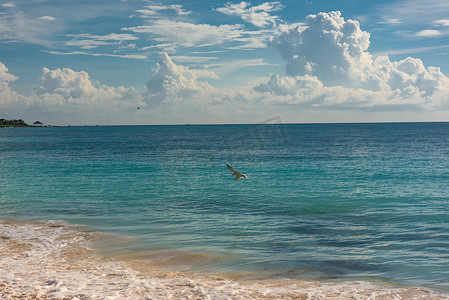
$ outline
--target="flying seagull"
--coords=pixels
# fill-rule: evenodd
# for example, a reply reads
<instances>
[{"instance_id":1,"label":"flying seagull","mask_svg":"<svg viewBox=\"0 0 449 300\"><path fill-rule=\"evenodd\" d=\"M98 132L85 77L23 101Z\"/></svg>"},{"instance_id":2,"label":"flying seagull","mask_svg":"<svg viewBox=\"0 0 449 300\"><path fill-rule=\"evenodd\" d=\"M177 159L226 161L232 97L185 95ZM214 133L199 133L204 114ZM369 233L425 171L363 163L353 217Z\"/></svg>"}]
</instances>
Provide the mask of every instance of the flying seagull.
<instances>
[{"instance_id":1,"label":"flying seagull","mask_svg":"<svg viewBox=\"0 0 449 300\"><path fill-rule=\"evenodd\" d=\"M249 178L247 176L235 170L234 168L227 164L227 168L232 172L235 172L231 175L234 176L236 176L234 180L235 181L236 181L243 177L245 178Z\"/></svg>"}]
</instances>

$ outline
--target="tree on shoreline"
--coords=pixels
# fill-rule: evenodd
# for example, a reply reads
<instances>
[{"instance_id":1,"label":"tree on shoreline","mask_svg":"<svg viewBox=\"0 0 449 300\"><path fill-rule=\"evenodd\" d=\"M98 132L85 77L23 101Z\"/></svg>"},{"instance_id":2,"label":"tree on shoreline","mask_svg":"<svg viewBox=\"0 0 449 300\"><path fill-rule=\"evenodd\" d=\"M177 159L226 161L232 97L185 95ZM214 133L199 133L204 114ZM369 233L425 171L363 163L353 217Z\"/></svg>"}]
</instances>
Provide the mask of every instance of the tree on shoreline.
<instances>
[{"instance_id":1,"label":"tree on shoreline","mask_svg":"<svg viewBox=\"0 0 449 300\"><path fill-rule=\"evenodd\" d=\"M24 120L20 119L16 120L17 119L8 120L4 119L0 119L0 127L30 127Z\"/></svg>"}]
</instances>

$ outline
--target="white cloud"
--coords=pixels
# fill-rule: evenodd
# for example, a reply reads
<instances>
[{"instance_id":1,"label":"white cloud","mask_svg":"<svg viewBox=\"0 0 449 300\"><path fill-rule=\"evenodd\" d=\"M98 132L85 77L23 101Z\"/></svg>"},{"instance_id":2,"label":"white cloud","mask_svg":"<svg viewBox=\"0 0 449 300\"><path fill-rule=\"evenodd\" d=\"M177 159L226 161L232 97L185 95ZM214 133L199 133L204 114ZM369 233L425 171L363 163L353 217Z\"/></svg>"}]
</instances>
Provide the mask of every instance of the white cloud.
<instances>
[{"instance_id":1,"label":"white cloud","mask_svg":"<svg viewBox=\"0 0 449 300\"><path fill-rule=\"evenodd\" d=\"M39 17L38 20L50 21L54 21L58 19L57 18L50 16L41 16L43 17Z\"/></svg>"},{"instance_id":2,"label":"white cloud","mask_svg":"<svg viewBox=\"0 0 449 300\"><path fill-rule=\"evenodd\" d=\"M284 77L275 74L271 76L270 80L265 84L261 84L254 89L259 92L268 94L264 101L265 102L279 103L280 104L286 103L293 104L316 102L319 99L323 98L323 91L324 87L323 83L313 76L305 75L306 76ZM278 96L276 98L269 97L273 95Z\"/></svg>"},{"instance_id":3,"label":"white cloud","mask_svg":"<svg viewBox=\"0 0 449 300\"><path fill-rule=\"evenodd\" d=\"M382 6L386 18L402 20L401 21L406 24L429 24L434 21L440 19L445 19L449 14L449 2L446 0L429 0L425 1L419 0L400 0L394 2L388 3Z\"/></svg>"},{"instance_id":4,"label":"white cloud","mask_svg":"<svg viewBox=\"0 0 449 300\"><path fill-rule=\"evenodd\" d=\"M436 39L449 36L449 22L448 18L449 12L449 2L446 0L429 0L425 1L417 0L398 0L379 5L379 11L375 13L383 16L384 20L397 20L401 23L394 23L396 31L394 33L402 38L413 40L425 38L432 38ZM378 22L381 23L389 23L387 22Z\"/></svg>"},{"instance_id":5,"label":"white cloud","mask_svg":"<svg viewBox=\"0 0 449 300\"><path fill-rule=\"evenodd\" d=\"M449 20L445 19L441 19L443 20L438 20L434 21L431 23L432 27L437 29L427 29L416 32L415 35L416 37L425 38L434 38L449 35Z\"/></svg>"},{"instance_id":6,"label":"white cloud","mask_svg":"<svg viewBox=\"0 0 449 300\"><path fill-rule=\"evenodd\" d=\"M156 71L146 84L146 91L144 94L144 100L153 105L170 102L182 102L191 100L195 95L208 93L215 89L206 82L198 80L199 75L202 77L207 74L205 71L191 70L188 68L180 65L176 65L166 53L160 53ZM209 76L213 74L210 72Z\"/></svg>"},{"instance_id":7,"label":"white cloud","mask_svg":"<svg viewBox=\"0 0 449 300\"><path fill-rule=\"evenodd\" d=\"M42 52L44 52L56 55L83 55L97 57L103 57L101 56L108 57L113 57L131 59L144 60L148 59L148 56L143 54L118 54L98 53L93 53L81 51L76 51L64 52L58 51L42 50Z\"/></svg>"},{"instance_id":8,"label":"white cloud","mask_svg":"<svg viewBox=\"0 0 449 300\"><path fill-rule=\"evenodd\" d=\"M384 109L393 108L415 109L420 108L434 109L441 103L448 101L449 79L441 72L439 68L431 67L426 68L421 60L409 57L397 62L391 62L387 56L379 56L375 60L368 51L370 35L366 32L362 31L358 22L353 20L344 20L339 11L307 16L307 28L294 27L282 32L272 40L271 45L277 49L286 63L287 78L273 75L269 81L256 87L255 91L263 94L272 102L306 105L316 107L328 107L354 109L380 107Z\"/></svg>"},{"instance_id":9,"label":"white cloud","mask_svg":"<svg viewBox=\"0 0 449 300\"><path fill-rule=\"evenodd\" d=\"M8 110L13 103L16 103L19 98L18 94L10 88L9 83L16 80L18 78L8 72L8 68L1 62L0 63L0 108L5 111L9 111Z\"/></svg>"},{"instance_id":10,"label":"white cloud","mask_svg":"<svg viewBox=\"0 0 449 300\"><path fill-rule=\"evenodd\" d=\"M50 26L51 23L46 20L31 17L22 11L17 11L15 10L4 15L0 15L0 40L15 41L25 42L33 44L38 44L47 46L51 45L50 38L51 34L58 30L56 26ZM11 8L11 5L6 7Z\"/></svg>"},{"instance_id":11,"label":"white cloud","mask_svg":"<svg viewBox=\"0 0 449 300\"><path fill-rule=\"evenodd\" d=\"M88 33L86 34L69 34L66 36L83 39L87 39L103 41L111 41L109 40L116 41L117 41L138 40L139 38L133 35L129 34L119 34L113 33L106 35L93 35Z\"/></svg>"},{"instance_id":12,"label":"white cloud","mask_svg":"<svg viewBox=\"0 0 449 300\"><path fill-rule=\"evenodd\" d=\"M96 48L100 46L111 45L117 45L121 46L125 41L131 41L140 40L137 36L130 34L120 34L110 33L112 34L104 35L80 34L70 34L66 36L74 38L73 39L65 42L66 45L71 46L76 46L82 49L91 49Z\"/></svg>"},{"instance_id":13,"label":"white cloud","mask_svg":"<svg viewBox=\"0 0 449 300\"><path fill-rule=\"evenodd\" d=\"M283 59L287 62L286 69L288 75L303 75L305 74L316 75L327 85L333 85L341 83L343 77L350 86L357 86L362 82L367 82L372 80L371 76L366 76L372 67L372 59L370 54L366 52L370 43L369 39L370 37L369 33L360 30L359 22L352 20L345 21L341 16L341 12L332 12L330 13L320 13L316 15L309 15L307 18L308 27L304 29L298 27L292 28L284 32L272 40L271 45L277 49Z\"/></svg>"},{"instance_id":14,"label":"white cloud","mask_svg":"<svg viewBox=\"0 0 449 300\"><path fill-rule=\"evenodd\" d=\"M89 78L88 73L83 71L77 72L67 68L62 69L50 70L47 68L42 68L41 85L38 94L45 98L49 95L55 96L56 94L62 100L77 101L82 98L86 99L95 94L97 90L93 85Z\"/></svg>"},{"instance_id":15,"label":"white cloud","mask_svg":"<svg viewBox=\"0 0 449 300\"><path fill-rule=\"evenodd\" d=\"M122 28L123 31L129 31L135 34L140 34L144 36L143 40L148 40L150 45L141 48L142 51L156 48L164 52L172 54L177 52L180 47L206 47L220 45L230 50L241 49L246 50L266 47L267 37L273 33L273 29L249 31L241 24L229 24L213 25L205 23L199 24L189 21L185 16L190 13L185 11L181 5L149 5L144 8L137 11L145 21L142 25ZM249 6L245 9L250 13L252 22L261 23L275 23L278 17L269 15L268 12L279 10L282 6L277 2L267 2L253 8L249 3L243 2L240 5ZM231 9L232 4L228 4L227 10ZM170 14L170 11L176 12L176 15Z\"/></svg>"},{"instance_id":16,"label":"white cloud","mask_svg":"<svg viewBox=\"0 0 449 300\"><path fill-rule=\"evenodd\" d=\"M449 49L449 45L444 45L440 46L421 47L415 48L407 48L396 50L389 50L375 53L375 56L396 55L401 55L415 53L421 53L436 50L444 50Z\"/></svg>"},{"instance_id":17,"label":"white cloud","mask_svg":"<svg viewBox=\"0 0 449 300\"><path fill-rule=\"evenodd\" d=\"M404 23L399 19L395 18L384 18L384 21L379 21L378 24L400 24Z\"/></svg>"},{"instance_id":18,"label":"white cloud","mask_svg":"<svg viewBox=\"0 0 449 300\"><path fill-rule=\"evenodd\" d=\"M61 104L65 103L76 104L102 103L114 100L120 100L124 99L124 96L132 92L132 90L122 87L115 88L100 84L101 83L91 81L87 72L83 71L77 72L67 68L52 70L47 69L49 68L43 68L41 77L40 78L41 83L39 89L35 92L39 97L40 101Z\"/></svg>"},{"instance_id":19,"label":"white cloud","mask_svg":"<svg viewBox=\"0 0 449 300\"><path fill-rule=\"evenodd\" d=\"M136 33L149 34L156 42L170 42L187 47L194 46L201 46L221 44L226 41L231 41L241 36L241 25L223 25L217 26L206 24L196 24L183 22L179 22L166 19L159 20L155 20L152 24L140 26L123 28L122 30L126 30Z\"/></svg>"},{"instance_id":20,"label":"white cloud","mask_svg":"<svg viewBox=\"0 0 449 300\"><path fill-rule=\"evenodd\" d=\"M26 106L28 111L33 111L27 115L33 115L33 119L40 115L45 115L55 122L62 124L78 124L83 123L106 124L119 123L124 119L129 118L129 113L137 110L136 106L146 106L141 100L141 96L140 92L133 88L128 88L121 86L116 87L108 86L96 81L91 80L87 72L83 71L78 72L68 68L51 70L43 67L40 79L40 86L29 95L26 99Z\"/></svg>"},{"instance_id":21,"label":"white cloud","mask_svg":"<svg viewBox=\"0 0 449 300\"><path fill-rule=\"evenodd\" d=\"M437 20L432 23L435 24L437 26L449 27L449 19L444 19L440 20Z\"/></svg>"},{"instance_id":22,"label":"white cloud","mask_svg":"<svg viewBox=\"0 0 449 300\"><path fill-rule=\"evenodd\" d=\"M15 2L7 2L1 5L4 7L11 8L13 8L17 6L13 3Z\"/></svg>"},{"instance_id":23,"label":"white cloud","mask_svg":"<svg viewBox=\"0 0 449 300\"><path fill-rule=\"evenodd\" d=\"M418 37L434 37L441 36L443 33L439 30L431 29L427 29L429 30L422 30L416 33L415 35Z\"/></svg>"},{"instance_id":24,"label":"white cloud","mask_svg":"<svg viewBox=\"0 0 449 300\"><path fill-rule=\"evenodd\" d=\"M294 105L301 109L310 110L322 110L369 111L373 112L378 111L436 111L441 109L445 105L445 110L449 109L448 104L449 98L447 94L449 90L448 86L443 86L429 97L427 97L411 84L401 89L373 91L359 88L349 88L341 86L325 86L317 77L308 75L298 76L285 76L273 75L267 83L261 84L254 89L260 96L260 102L274 106L283 105Z\"/></svg>"},{"instance_id":25,"label":"white cloud","mask_svg":"<svg viewBox=\"0 0 449 300\"><path fill-rule=\"evenodd\" d=\"M152 17L159 16L159 12L162 11L172 11L176 12L177 15L183 16L187 15L191 13L190 11L186 11L182 6L182 5L173 4L171 5L148 5L146 6L142 9L137 10L138 14L139 13L144 17Z\"/></svg>"},{"instance_id":26,"label":"white cloud","mask_svg":"<svg viewBox=\"0 0 449 300\"><path fill-rule=\"evenodd\" d=\"M414 87L421 96L430 96L445 88L449 83L449 79L442 74L439 68L434 67L430 67L426 69L422 61L419 59L409 57L401 61L390 63L385 56L379 66L385 70L389 67L389 72L387 71L385 75L385 79L391 90L398 90L403 91Z\"/></svg>"},{"instance_id":27,"label":"white cloud","mask_svg":"<svg viewBox=\"0 0 449 300\"><path fill-rule=\"evenodd\" d=\"M87 72L68 69L43 69L40 86L28 96L19 95L11 89L10 83L17 78L0 62L0 106L3 110L8 105L19 102L35 112L48 112L60 118L59 124L65 124L67 120L85 119L94 124L97 119L104 123L178 123L188 121L228 122L257 121L276 114L288 113L293 121L302 121L294 115L308 116L310 112L315 112L316 120L325 121L329 119L320 119L319 113L325 110L334 112L403 111L445 111L449 110L449 80L437 67L426 67L420 59L409 57L399 61L391 61L387 55L374 57L369 53L370 35L361 29L357 21L343 19L339 11L308 16L306 23L279 25L270 45L278 50L286 65L286 76L276 74L250 87L215 88L207 82L206 78L217 79L220 75L232 73L242 68L268 65L267 61L256 58L231 60L221 65L214 57L177 55L172 57L177 63L210 64L207 69L198 69L177 64L165 53L160 54L156 69L146 85L143 93L132 88L108 86L92 80ZM216 26L204 24L199 25L171 20L159 19L144 26L124 28L134 33L145 34L167 45L200 45L229 42L254 36L259 37L260 32L248 33L239 25L228 25ZM110 43L127 41L137 38L135 34L117 34L103 35L80 34L72 35L73 39ZM147 59L146 55L97 54L80 51L67 52L45 51L60 55L79 55L108 56ZM136 106L142 107L137 112L148 119L135 119ZM263 30L266 36L273 35L274 30Z\"/></svg>"},{"instance_id":28,"label":"white cloud","mask_svg":"<svg viewBox=\"0 0 449 300\"><path fill-rule=\"evenodd\" d=\"M0 83L4 84L4 83L8 84L6 83L13 81L17 79L17 77L9 73L8 74L8 69L1 61L0 64Z\"/></svg>"},{"instance_id":29,"label":"white cloud","mask_svg":"<svg viewBox=\"0 0 449 300\"><path fill-rule=\"evenodd\" d=\"M231 50L235 49L246 50L262 48L266 48L268 37L272 35L274 31L260 30L262 31L252 32L245 32L245 37L235 38L234 41L240 43L240 45L233 46L227 48Z\"/></svg>"},{"instance_id":30,"label":"white cloud","mask_svg":"<svg viewBox=\"0 0 449 300\"><path fill-rule=\"evenodd\" d=\"M44 119L51 124L116 124L132 122L138 107L146 107L141 94L138 90L121 86L115 87L104 85L97 81L92 81L87 72L83 71L78 72L68 68L51 70L43 67L39 86L28 95L19 94L9 87L8 83L14 81L17 77L9 73L5 65L0 62L0 111L4 117L21 118L27 120Z\"/></svg>"},{"instance_id":31,"label":"white cloud","mask_svg":"<svg viewBox=\"0 0 449 300\"><path fill-rule=\"evenodd\" d=\"M177 123L181 120L208 118L208 120L241 120L250 111L259 118L268 112L284 113L292 117L295 111L305 117L312 111L377 112L415 112L427 110L448 109L449 98L447 93L449 90L448 79L436 68L429 67L427 70L419 59L410 58L397 62L390 62L387 57L383 57L375 62L376 66L385 66L385 73L389 76L386 80L384 89L372 90L356 87L349 87L340 85L328 86L316 76L306 74L289 76L272 75L266 83L262 83L251 89L245 87L216 89L204 81L200 81L196 73L188 68L174 63L167 54L163 53L160 57L157 69L146 86L148 91L144 95L144 100L148 103L150 108L160 112L159 118L171 118L172 122ZM178 120L172 116L179 116Z\"/></svg>"},{"instance_id":32,"label":"white cloud","mask_svg":"<svg viewBox=\"0 0 449 300\"><path fill-rule=\"evenodd\" d=\"M78 47L82 49L93 49L102 46L109 45L112 43L110 42L98 40L70 40L65 42L65 45L70 46L74 46Z\"/></svg>"},{"instance_id":33,"label":"white cloud","mask_svg":"<svg viewBox=\"0 0 449 300\"><path fill-rule=\"evenodd\" d=\"M171 56L171 60L172 59L178 62L188 63L203 64L218 59L217 57L201 56L185 56L177 55L175 56Z\"/></svg>"},{"instance_id":34,"label":"white cloud","mask_svg":"<svg viewBox=\"0 0 449 300\"><path fill-rule=\"evenodd\" d=\"M109 1L103 0L93 1L72 1L61 3L55 6L55 1L28 1L21 0L17 1L0 4L0 6L5 13L0 13L0 40L24 42L30 44L43 45L50 48L57 49L64 42L62 38L66 32L78 32L80 24L90 24L93 19L102 29L97 28L97 30L104 30L105 20L100 18L114 15L118 18L116 22L122 22L122 18L127 12L126 10L134 11L135 3L127 3L130 5L124 5L123 1ZM93 29L91 25L89 28Z\"/></svg>"},{"instance_id":35,"label":"white cloud","mask_svg":"<svg viewBox=\"0 0 449 300\"><path fill-rule=\"evenodd\" d=\"M243 1L238 4L227 3L224 7L217 8L216 10L227 15L232 15L241 17L245 21L254 25L258 27L263 27L271 24L275 26L279 18L278 16L270 15L271 12L281 10L283 7L280 2L266 2L261 4L257 6L252 6L247 2Z\"/></svg>"},{"instance_id":36,"label":"white cloud","mask_svg":"<svg viewBox=\"0 0 449 300\"><path fill-rule=\"evenodd\" d=\"M221 63L217 63L209 65L209 67L213 68L215 72L221 75L224 75L232 73L245 68L252 67L269 66L274 65L267 62L264 59L260 59L256 58L254 59L240 59L232 60Z\"/></svg>"}]
</instances>

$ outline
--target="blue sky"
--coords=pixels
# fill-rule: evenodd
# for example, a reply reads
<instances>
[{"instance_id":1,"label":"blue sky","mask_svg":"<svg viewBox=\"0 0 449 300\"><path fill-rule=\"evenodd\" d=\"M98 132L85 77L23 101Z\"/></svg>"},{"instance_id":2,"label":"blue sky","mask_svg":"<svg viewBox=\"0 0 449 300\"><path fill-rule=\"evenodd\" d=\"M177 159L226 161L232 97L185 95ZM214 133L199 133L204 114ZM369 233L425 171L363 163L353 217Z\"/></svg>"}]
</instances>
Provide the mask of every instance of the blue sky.
<instances>
[{"instance_id":1,"label":"blue sky","mask_svg":"<svg viewBox=\"0 0 449 300\"><path fill-rule=\"evenodd\" d=\"M443 121L449 121L449 4L446 0L352 1L229 1L176 1L108 0L11 0L0 2L0 118L24 118L28 123L38 119L49 124L172 124L195 123L255 123L279 115L284 122Z\"/></svg>"}]
</instances>

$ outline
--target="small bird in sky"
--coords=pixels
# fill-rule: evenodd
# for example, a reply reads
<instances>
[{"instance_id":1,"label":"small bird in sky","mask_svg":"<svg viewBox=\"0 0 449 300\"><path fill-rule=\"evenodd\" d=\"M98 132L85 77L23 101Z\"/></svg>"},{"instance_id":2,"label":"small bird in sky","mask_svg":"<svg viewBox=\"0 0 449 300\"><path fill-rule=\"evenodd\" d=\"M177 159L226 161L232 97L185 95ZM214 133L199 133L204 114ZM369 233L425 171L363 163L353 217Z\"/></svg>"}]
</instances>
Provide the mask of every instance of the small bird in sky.
<instances>
[{"instance_id":1,"label":"small bird in sky","mask_svg":"<svg viewBox=\"0 0 449 300\"><path fill-rule=\"evenodd\" d=\"M140 107L137 107L138 110L140 110Z\"/></svg>"},{"instance_id":2,"label":"small bird in sky","mask_svg":"<svg viewBox=\"0 0 449 300\"><path fill-rule=\"evenodd\" d=\"M243 174L238 171L237 172L234 168L227 164L227 168L232 172L235 172L231 175L234 176L236 176L234 180L235 181L236 181L243 177L244 178L248 178L247 176Z\"/></svg>"}]
</instances>

